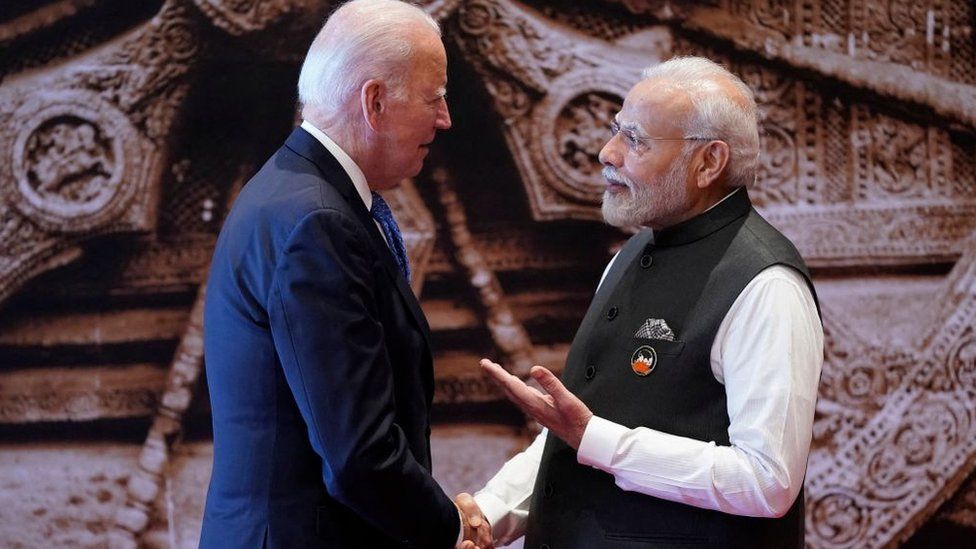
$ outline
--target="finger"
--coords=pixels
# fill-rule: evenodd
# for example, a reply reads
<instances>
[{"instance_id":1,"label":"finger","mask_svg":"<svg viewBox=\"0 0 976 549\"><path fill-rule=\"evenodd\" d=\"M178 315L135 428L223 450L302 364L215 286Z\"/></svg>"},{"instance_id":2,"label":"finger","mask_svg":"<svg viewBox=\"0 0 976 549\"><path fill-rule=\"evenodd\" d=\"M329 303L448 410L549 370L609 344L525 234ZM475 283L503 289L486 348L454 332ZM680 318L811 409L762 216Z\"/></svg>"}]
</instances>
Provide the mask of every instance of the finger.
<instances>
[{"instance_id":1,"label":"finger","mask_svg":"<svg viewBox=\"0 0 976 549\"><path fill-rule=\"evenodd\" d=\"M508 378L514 377L498 364L487 359L481 359L480 364L483 370L496 380L503 383L508 380Z\"/></svg>"},{"instance_id":2,"label":"finger","mask_svg":"<svg viewBox=\"0 0 976 549\"><path fill-rule=\"evenodd\" d=\"M486 521L483 527L478 529L478 541L479 547L490 549L493 547L493 542L491 534L491 530Z\"/></svg>"},{"instance_id":3,"label":"finger","mask_svg":"<svg viewBox=\"0 0 976 549\"><path fill-rule=\"evenodd\" d=\"M480 364L485 371L492 376L495 381L502 389L510 392L512 396L528 403L534 401L536 396L541 397L542 394L526 385L522 380L506 371L498 364L484 358Z\"/></svg>"},{"instance_id":4,"label":"finger","mask_svg":"<svg viewBox=\"0 0 976 549\"><path fill-rule=\"evenodd\" d=\"M565 387L553 373L544 367L536 365L531 369L530 373L535 380L556 400L564 400L569 397L574 397L575 395L568 391Z\"/></svg>"},{"instance_id":5,"label":"finger","mask_svg":"<svg viewBox=\"0 0 976 549\"><path fill-rule=\"evenodd\" d=\"M548 413L552 407L549 402L548 397L536 389L529 386L515 376L510 376L511 378L505 382L504 388L510 400L529 413L534 416Z\"/></svg>"},{"instance_id":6,"label":"finger","mask_svg":"<svg viewBox=\"0 0 976 549\"><path fill-rule=\"evenodd\" d=\"M501 366L487 359L483 359L480 363L483 369L492 377L494 382L502 389L508 399L515 404L526 414L545 426L550 426L554 405L552 398L529 386L520 379L504 370Z\"/></svg>"}]
</instances>

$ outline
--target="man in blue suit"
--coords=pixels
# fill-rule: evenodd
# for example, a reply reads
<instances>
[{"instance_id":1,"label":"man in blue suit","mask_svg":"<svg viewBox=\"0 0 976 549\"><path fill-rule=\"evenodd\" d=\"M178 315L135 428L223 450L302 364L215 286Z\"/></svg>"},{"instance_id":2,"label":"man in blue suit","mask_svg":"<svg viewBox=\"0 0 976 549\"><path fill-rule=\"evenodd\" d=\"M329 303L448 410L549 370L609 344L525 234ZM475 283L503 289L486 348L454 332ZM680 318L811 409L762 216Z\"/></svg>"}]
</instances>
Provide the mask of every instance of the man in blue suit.
<instances>
[{"instance_id":1,"label":"man in blue suit","mask_svg":"<svg viewBox=\"0 0 976 549\"><path fill-rule=\"evenodd\" d=\"M445 100L446 56L437 23L418 8L395 0L356 0L341 7L329 19L310 47L298 82L304 122L241 191L223 226L213 257L205 307L205 354L214 425L214 463L204 516L200 547L399 547L450 548L478 532L462 523L458 508L432 478L429 440L433 377L428 324L408 284L409 268L399 228L378 192L418 173L436 132L452 125Z\"/></svg>"}]
</instances>

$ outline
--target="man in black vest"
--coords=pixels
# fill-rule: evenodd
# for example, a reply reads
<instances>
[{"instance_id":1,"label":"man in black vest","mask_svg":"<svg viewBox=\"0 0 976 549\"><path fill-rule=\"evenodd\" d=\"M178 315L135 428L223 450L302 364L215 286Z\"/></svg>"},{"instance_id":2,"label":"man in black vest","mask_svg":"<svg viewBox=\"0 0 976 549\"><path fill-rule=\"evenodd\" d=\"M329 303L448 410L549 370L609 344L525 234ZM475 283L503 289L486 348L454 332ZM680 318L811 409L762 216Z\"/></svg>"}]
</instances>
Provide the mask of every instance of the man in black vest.
<instances>
[{"instance_id":1,"label":"man in black vest","mask_svg":"<svg viewBox=\"0 0 976 549\"><path fill-rule=\"evenodd\" d=\"M517 405L547 428L527 450L510 460L474 499L492 528L496 543L507 543L525 533L527 548L668 547L803 547L804 533L803 485L823 354L823 335L814 293L806 267L793 245L753 209L745 186L755 180L759 149L756 103L745 83L717 64L702 58L676 58L646 70L611 123L612 136L600 153L607 185L603 207L604 218L614 226L644 226L612 260L573 342L560 383L547 369L536 365L530 374L547 393L540 392L486 359L481 364ZM457 499L470 507L473 497L462 493Z\"/></svg>"}]
</instances>

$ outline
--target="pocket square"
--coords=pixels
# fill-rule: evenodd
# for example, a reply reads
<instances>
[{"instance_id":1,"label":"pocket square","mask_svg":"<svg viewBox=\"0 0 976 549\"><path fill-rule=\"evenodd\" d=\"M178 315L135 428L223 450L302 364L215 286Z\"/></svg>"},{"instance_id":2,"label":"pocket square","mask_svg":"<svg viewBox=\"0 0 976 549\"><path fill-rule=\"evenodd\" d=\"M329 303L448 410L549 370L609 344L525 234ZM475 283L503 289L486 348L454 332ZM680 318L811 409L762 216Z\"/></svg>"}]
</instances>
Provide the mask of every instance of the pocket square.
<instances>
[{"instance_id":1,"label":"pocket square","mask_svg":"<svg viewBox=\"0 0 976 549\"><path fill-rule=\"evenodd\" d=\"M664 319L646 319L643 324L637 331L634 337L649 339L655 339L671 341L675 341L675 335Z\"/></svg>"}]
</instances>

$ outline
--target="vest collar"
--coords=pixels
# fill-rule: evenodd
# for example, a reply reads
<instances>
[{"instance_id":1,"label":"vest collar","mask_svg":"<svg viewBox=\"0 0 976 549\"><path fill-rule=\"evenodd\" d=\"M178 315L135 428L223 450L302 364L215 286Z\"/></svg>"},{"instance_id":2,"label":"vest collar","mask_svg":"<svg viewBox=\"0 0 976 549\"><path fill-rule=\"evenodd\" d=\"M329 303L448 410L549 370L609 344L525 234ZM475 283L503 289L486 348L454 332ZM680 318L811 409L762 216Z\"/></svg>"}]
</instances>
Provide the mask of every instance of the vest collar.
<instances>
[{"instance_id":1,"label":"vest collar","mask_svg":"<svg viewBox=\"0 0 976 549\"><path fill-rule=\"evenodd\" d=\"M654 232L654 246L675 246L687 244L708 236L748 213L752 205L745 188L735 190L727 197L711 208L695 217L672 226Z\"/></svg>"}]
</instances>

